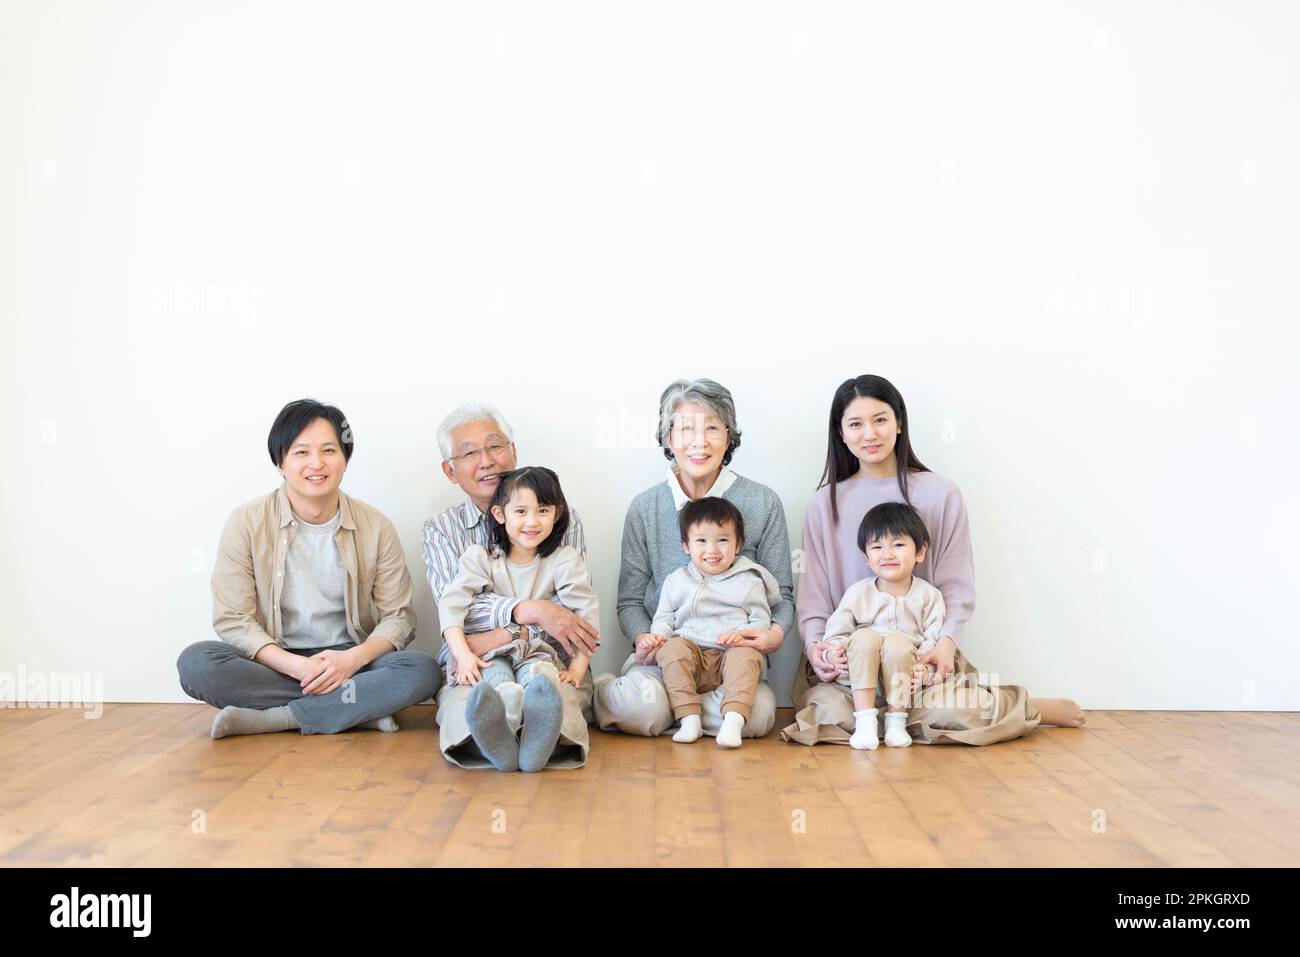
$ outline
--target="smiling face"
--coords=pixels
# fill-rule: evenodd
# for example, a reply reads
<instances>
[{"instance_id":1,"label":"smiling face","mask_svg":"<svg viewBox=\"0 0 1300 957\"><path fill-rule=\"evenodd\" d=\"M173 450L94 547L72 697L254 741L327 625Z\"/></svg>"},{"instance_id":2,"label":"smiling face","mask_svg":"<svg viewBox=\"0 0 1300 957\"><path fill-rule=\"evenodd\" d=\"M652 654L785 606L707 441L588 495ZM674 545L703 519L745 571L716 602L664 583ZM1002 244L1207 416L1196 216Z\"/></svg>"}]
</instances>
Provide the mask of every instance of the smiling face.
<instances>
[{"instance_id":1,"label":"smiling face","mask_svg":"<svg viewBox=\"0 0 1300 957\"><path fill-rule=\"evenodd\" d=\"M443 473L467 494L482 511L487 509L498 486L500 473L516 468L516 450L514 444L507 439L497 423L489 419L466 423L454 429L451 435L451 460L442 462Z\"/></svg>"},{"instance_id":2,"label":"smiling face","mask_svg":"<svg viewBox=\"0 0 1300 957\"><path fill-rule=\"evenodd\" d=\"M888 466L894 456L896 442L902 428L889 404L871 397L859 396L847 406L841 419L840 435L849 451L858 458L864 470L875 471Z\"/></svg>"},{"instance_id":3,"label":"smiling face","mask_svg":"<svg viewBox=\"0 0 1300 957\"><path fill-rule=\"evenodd\" d=\"M914 541L908 534L896 533L868 541L866 545L865 555L869 565L878 578L891 583L906 582L911 576L916 565L923 562L928 546L924 546L918 551Z\"/></svg>"},{"instance_id":4,"label":"smiling face","mask_svg":"<svg viewBox=\"0 0 1300 957\"><path fill-rule=\"evenodd\" d=\"M720 473L729 438L725 421L705 406L694 402L681 402L673 413L668 436L669 448L681 473L695 480L703 481Z\"/></svg>"},{"instance_id":5,"label":"smiling face","mask_svg":"<svg viewBox=\"0 0 1300 957\"><path fill-rule=\"evenodd\" d=\"M318 417L294 439L278 469L292 493L301 500L316 503L325 503L336 495L347 464L338 436L331 421Z\"/></svg>"},{"instance_id":6,"label":"smiling face","mask_svg":"<svg viewBox=\"0 0 1300 957\"><path fill-rule=\"evenodd\" d=\"M517 485L511 493L504 510L498 506L492 506L492 514L498 523L504 525L508 536L514 547L530 551L538 548L552 532L560 511L558 506L540 504L533 490L523 485Z\"/></svg>"},{"instance_id":7,"label":"smiling face","mask_svg":"<svg viewBox=\"0 0 1300 957\"><path fill-rule=\"evenodd\" d=\"M740 544L734 524L730 522L722 525L702 521L693 523L689 528L687 541L683 543L683 549L690 557L694 567L704 575L715 575L729 569L734 562Z\"/></svg>"}]
</instances>

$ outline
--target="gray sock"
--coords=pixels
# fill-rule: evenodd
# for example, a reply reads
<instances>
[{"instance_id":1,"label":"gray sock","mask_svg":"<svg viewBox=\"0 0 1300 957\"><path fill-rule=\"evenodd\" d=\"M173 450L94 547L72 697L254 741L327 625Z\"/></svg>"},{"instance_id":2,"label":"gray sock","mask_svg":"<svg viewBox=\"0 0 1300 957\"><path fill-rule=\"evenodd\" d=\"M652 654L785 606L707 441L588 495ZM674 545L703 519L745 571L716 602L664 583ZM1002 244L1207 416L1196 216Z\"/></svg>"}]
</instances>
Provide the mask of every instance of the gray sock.
<instances>
[{"instance_id":1,"label":"gray sock","mask_svg":"<svg viewBox=\"0 0 1300 957\"><path fill-rule=\"evenodd\" d=\"M230 706L222 709L214 719L210 734L212 739L218 739L224 736L276 732L298 728L299 724L287 705L263 710Z\"/></svg>"},{"instance_id":2,"label":"gray sock","mask_svg":"<svg viewBox=\"0 0 1300 957\"><path fill-rule=\"evenodd\" d=\"M519 742L509 727L506 717L504 702L495 688L481 680L471 689L466 706L466 720L474 741L484 756L499 771L514 771L519 769Z\"/></svg>"},{"instance_id":3,"label":"gray sock","mask_svg":"<svg viewBox=\"0 0 1300 957\"><path fill-rule=\"evenodd\" d=\"M519 766L522 771L540 771L547 765L556 747L563 717L563 702L557 686L546 677L538 676L531 681L525 690L519 756Z\"/></svg>"},{"instance_id":4,"label":"gray sock","mask_svg":"<svg viewBox=\"0 0 1300 957\"><path fill-rule=\"evenodd\" d=\"M364 722L356 727L377 730L383 732L395 732L400 730L392 714L368 722Z\"/></svg>"}]
</instances>

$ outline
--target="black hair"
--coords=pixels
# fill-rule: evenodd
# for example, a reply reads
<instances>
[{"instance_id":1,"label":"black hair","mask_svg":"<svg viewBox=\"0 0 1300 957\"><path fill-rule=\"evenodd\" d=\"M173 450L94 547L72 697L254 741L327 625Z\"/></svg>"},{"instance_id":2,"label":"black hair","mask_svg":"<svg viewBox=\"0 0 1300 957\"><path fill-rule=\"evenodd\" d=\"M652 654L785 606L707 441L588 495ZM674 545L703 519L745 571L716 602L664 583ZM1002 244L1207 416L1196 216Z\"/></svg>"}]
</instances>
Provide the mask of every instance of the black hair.
<instances>
[{"instance_id":1,"label":"black hair","mask_svg":"<svg viewBox=\"0 0 1300 957\"><path fill-rule=\"evenodd\" d=\"M721 527L730 522L735 529L738 551L744 540L744 525L743 518L738 508L732 503L721 497L712 496L690 501L683 506L679 513L679 528L682 542L687 543L691 526L698 523L708 523Z\"/></svg>"},{"instance_id":2,"label":"black hair","mask_svg":"<svg viewBox=\"0 0 1300 957\"><path fill-rule=\"evenodd\" d=\"M354 447L351 429L344 414L337 407L325 404L313 399L299 399L286 404L277 415L268 435L268 451L273 464L280 468L295 439L317 419L323 418L331 423L346 461L349 461Z\"/></svg>"},{"instance_id":3,"label":"black hair","mask_svg":"<svg viewBox=\"0 0 1300 957\"><path fill-rule=\"evenodd\" d=\"M877 505L868 511L861 522L858 533L858 549L865 553L868 542L903 534L911 538L918 553L930 542L929 533L921 516L915 508L908 504L891 502Z\"/></svg>"},{"instance_id":4,"label":"black hair","mask_svg":"<svg viewBox=\"0 0 1300 957\"><path fill-rule=\"evenodd\" d=\"M857 457L849 450L841 436L841 424L846 407L857 397L871 397L890 405L900 428L894 450L897 468L897 481L904 501L910 504L907 483L909 472L929 472L911 449L906 406L900 392L887 380L877 375L863 375L847 380L838 387L833 398L829 416L827 459L818 489L829 484L832 518L833 523L838 523L836 484L850 477L860 470L861 464Z\"/></svg>"},{"instance_id":5,"label":"black hair","mask_svg":"<svg viewBox=\"0 0 1300 957\"><path fill-rule=\"evenodd\" d=\"M551 533L538 545L538 554L542 557L548 556L559 548L569 524L569 510L556 473L547 467L529 466L501 473L498 486L489 507L488 516L492 521L490 535L493 546L508 555L511 543L504 524L497 522L492 513L492 507L500 507L504 516L506 507L514 490L521 486L533 492L539 504L557 508L558 512Z\"/></svg>"}]
</instances>

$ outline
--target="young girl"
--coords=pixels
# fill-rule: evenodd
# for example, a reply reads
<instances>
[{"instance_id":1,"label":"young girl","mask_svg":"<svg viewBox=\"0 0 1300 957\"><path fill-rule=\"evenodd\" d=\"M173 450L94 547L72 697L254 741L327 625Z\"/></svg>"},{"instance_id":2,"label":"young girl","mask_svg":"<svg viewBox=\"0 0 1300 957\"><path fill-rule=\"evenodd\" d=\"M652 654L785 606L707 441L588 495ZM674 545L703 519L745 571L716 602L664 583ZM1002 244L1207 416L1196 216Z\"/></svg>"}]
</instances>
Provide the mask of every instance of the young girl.
<instances>
[{"instance_id":1,"label":"young girl","mask_svg":"<svg viewBox=\"0 0 1300 957\"><path fill-rule=\"evenodd\" d=\"M877 688L886 688L885 745L904 748L912 743L906 727L909 700L926 677L926 667L916 660L933 649L939 641L946 614L945 603L939 590L913 573L913 569L924 562L930 542L925 523L915 509L905 503L883 503L868 510L858 529L858 544L873 574L851 585L826 625L825 642L846 649L850 674L837 676L836 681L852 689L855 729L849 741L853 749L877 749Z\"/></svg>"},{"instance_id":2,"label":"young girl","mask_svg":"<svg viewBox=\"0 0 1300 957\"><path fill-rule=\"evenodd\" d=\"M555 472L542 467L527 467L503 473L488 512L493 522L489 549L474 544L461 555L458 573L443 592L438 607L444 643L438 655L449 682L473 685L465 713L475 744L498 770L540 771L560 749L578 748L584 761L588 750L587 728L575 695L561 694L560 683L577 688L586 674L590 655L581 654L571 657L543 632L511 626L515 639L480 656L471 652L463 631L465 616L476 594L487 591L527 600L555 600L598 628L598 604L583 558L574 547L560 545L568 523L568 509Z\"/></svg>"}]
</instances>

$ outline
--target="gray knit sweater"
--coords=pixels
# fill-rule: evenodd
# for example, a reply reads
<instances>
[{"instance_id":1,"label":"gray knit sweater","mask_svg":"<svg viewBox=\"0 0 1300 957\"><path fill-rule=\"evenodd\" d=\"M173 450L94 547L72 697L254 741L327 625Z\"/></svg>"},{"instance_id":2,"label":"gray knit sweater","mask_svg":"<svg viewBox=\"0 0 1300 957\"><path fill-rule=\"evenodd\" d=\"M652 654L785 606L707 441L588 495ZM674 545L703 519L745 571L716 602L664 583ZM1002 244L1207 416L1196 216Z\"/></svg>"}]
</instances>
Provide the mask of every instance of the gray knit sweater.
<instances>
[{"instance_id":1,"label":"gray knit sweater","mask_svg":"<svg viewBox=\"0 0 1300 957\"><path fill-rule=\"evenodd\" d=\"M650 631L663 581L674 571L690 562L682 547L677 512L670 487L663 480L635 497L629 506L623 532L617 608L621 628L627 638ZM739 475L722 496L740 510L744 524L744 542L740 554L765 567L778 582L781 601L772 607L772 621L790 635L794 625L793 577L788 533L783 507L775 491Z\"/></svg>"}]
</instances>

